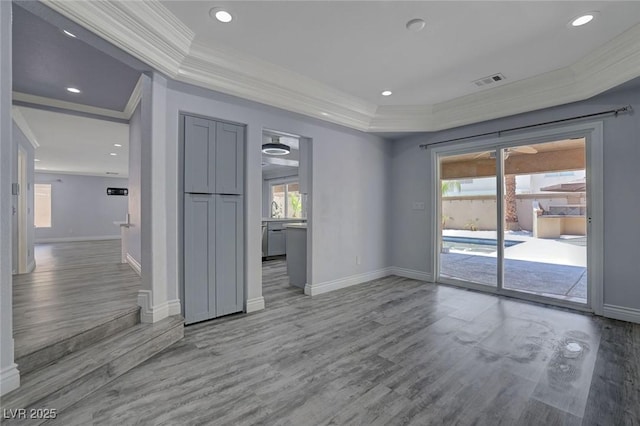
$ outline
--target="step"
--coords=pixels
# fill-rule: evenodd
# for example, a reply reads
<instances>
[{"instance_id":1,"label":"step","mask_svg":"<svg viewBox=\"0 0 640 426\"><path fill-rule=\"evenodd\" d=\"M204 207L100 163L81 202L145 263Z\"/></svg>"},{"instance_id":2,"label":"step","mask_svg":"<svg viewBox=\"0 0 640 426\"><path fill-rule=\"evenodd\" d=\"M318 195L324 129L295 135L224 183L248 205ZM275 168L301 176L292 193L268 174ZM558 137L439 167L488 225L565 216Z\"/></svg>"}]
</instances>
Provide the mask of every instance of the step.
<instances>
[{"instance_id":1,"label":"step","mask_svg":"<svg viewBox=\"0 0 640 426\"><path fill-rule=\"evenodd\" d=\"M134 326L139 323L139 313L140 309L137 305L113 314L98 323L87 323L83 329L77 330L66 336L60 336L57 340L28 348L16 350L16 361L22 377L69 354L79 351L115 334Z\"/></svg>"},{"instance_id":2,"label":"step","mask_svg":"<svg viewBox=\"0 0 640 426\"><path fill-rule=\"evenodd\" d=\"M2 398L2 412L23 408L28 409L56 409L58 413L82 399L179 340L183 337L184 319L180 316L173 316L152 324L138 324L80 351L66 356L54 363L21 377L21 387ZM5 420L2 424L22 424L19 420ZM24 424L40 424L28 419Z\"/></svg>"}]
</instances>

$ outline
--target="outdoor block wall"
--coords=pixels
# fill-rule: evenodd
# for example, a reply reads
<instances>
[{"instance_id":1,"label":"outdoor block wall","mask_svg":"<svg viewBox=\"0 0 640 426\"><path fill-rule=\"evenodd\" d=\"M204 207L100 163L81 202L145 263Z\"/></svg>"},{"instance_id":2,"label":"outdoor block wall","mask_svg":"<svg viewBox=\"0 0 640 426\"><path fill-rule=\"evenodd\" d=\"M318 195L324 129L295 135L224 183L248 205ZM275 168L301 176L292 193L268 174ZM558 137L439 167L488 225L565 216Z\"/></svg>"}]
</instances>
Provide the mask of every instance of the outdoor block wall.
<instances>
[{"instance_id":1,"label":"outdoor block wall","mask_svg":"<svg viewBox=\"0 0 640 426\"><path fill-rule=\"evenodd\" d=\"M483 195L479 196L444 197L442 201L442 212L446 229L468 229L470 224L474 224L479 230L496 230L496 197ZM516 196L517 210L520 227L527 231L533 231L533 212L532 205L535 200L547 211L551 205L586 204L585 194L550 194L521 194Z\"/></svg>"}]
</instances>

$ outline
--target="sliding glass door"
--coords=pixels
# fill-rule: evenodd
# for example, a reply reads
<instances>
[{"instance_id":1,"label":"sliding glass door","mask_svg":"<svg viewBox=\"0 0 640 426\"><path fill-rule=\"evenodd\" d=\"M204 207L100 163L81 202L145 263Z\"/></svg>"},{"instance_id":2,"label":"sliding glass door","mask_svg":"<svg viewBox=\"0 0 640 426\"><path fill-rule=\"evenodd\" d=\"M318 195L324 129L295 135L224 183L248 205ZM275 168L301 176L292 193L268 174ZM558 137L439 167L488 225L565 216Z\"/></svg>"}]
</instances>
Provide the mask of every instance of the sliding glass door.
<instances>
[{"instance_id":1,"label":"sliding glass door","mask_svg":"<svg viewBox=\"0 0 640 426\"><path fill-rule=\"evenodd\" d=\"M496 202L497 198L496 175L496 151L481 151L454 155L441 156L440 165L440 185L441 189L440 200L441 219L440 234L440 276L450 280L462 281L496 288L498 282L497 229Z\"/></svg>"},{"instance_id":2,"label":"sliding glass door","mask_svg":"<svg viewBox=\"0 0 640 426\"><path fill-rule=\"evenodd\" d=\"M490 145L480 149L441 150L436 156L437 177L439 181L436 208L438 219L435 253L436 279L442 282L466 286L509 295L538 300L554 300L561 303L588 305L587 236L588 232L586 139L582 137L541 142Z\"/></svg>"},{"instance_id":3,"label":"sliding glass door","mask_svg":"<svg viewBox=\"0 0 640 426\"><path fill-rule=\"evenodd\" d=\"M585 139L579 138L510 147L503 150L504 164L503 183L504 227L504 289L585 304L587 303L587 201Z\"/></svg>"}]
</instances>

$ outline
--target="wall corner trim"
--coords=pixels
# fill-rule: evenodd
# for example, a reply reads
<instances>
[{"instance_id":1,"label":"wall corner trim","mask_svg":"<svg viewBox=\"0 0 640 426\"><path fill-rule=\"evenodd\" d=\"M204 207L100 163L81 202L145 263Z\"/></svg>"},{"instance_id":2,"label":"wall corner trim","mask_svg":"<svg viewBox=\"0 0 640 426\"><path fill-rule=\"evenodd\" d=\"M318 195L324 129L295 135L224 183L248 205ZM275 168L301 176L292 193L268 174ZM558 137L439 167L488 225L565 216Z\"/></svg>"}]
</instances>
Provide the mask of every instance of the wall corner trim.
<instances>
[{"instance_id":1,"label":"wall corner trim","mask_svg":"<svg viewBox=\"0 0 640 426\"><path fill-rule=\"evenodd\" d=\"M138 295L138 306L140 306L140 318L142 323L154 323L173 315L179 315L181 312L180 301L176 299L164 302L154 306L152 303L153 297L152 291L148 290L139 290Z\"/></svg>"},{"instance_id":2,"label":"wall corner trim","mask_svg":"<svg viewBox=\"0 0 640 426\"><path fill-rule=\"evenodd\" d=\"M389 267L372 271L353 275L339 279L312 284L305 284L304 293L310 296L314 296L332 291L341 289L360 284L377 279L379 279L391 275L391 268Z\"/></svg>"},{"instance_id":3,"label":"wall corner trim","mask_svg":"<svg viewBox=\"0 0 640 426\"><path fill-rule=\"evenodd\" d=\"M249 313L265 309L265 301L263 296L251 299L248 299L246 303L246 313Z\"/></svg>"},{"instance_id":4,"label":"wall corner trim","mask_svg":"<svg viewBox=\"0 0 640 426\"><path fill-rule=\"evenodd\" d=\"M127 253L126 256L126 260L127 262L136 273L140 276L141 276L141 265L131 254Z\"/></svg>"},{"instance_id":5,"label":"wall corner trim","mask_svg":"<svg viewBox=\"0 0 640 426\"><path fill-rule=\"evenodd\" d=\"M5 395L20 386L20 375L17 364L13 363L0 371L0 395Z\"/></svg>"},{"instance_id":6,"label":"wall corner trim","mask_svg":"<svg viewBox=\"0 0 640 426\"><path fill-rule=\"evenodd\" d=\"M614 305L606 304L605 303L603 311L603 316L609 318L630 322L636 323L640 324L640 309L631 308Z\"/></svg>"},{"instance_id":7,"label":"wall corner trim","mask_svg":"<svg viewBox=\"0 0 640 426\"><path fill-rule=\"evenodd\" d=\"M433 278L432 274L427 272L398 267L391 267L391 274L397 276L411 279L421 281L429 282L433 282Z\"/></svg>"}]
</instances>

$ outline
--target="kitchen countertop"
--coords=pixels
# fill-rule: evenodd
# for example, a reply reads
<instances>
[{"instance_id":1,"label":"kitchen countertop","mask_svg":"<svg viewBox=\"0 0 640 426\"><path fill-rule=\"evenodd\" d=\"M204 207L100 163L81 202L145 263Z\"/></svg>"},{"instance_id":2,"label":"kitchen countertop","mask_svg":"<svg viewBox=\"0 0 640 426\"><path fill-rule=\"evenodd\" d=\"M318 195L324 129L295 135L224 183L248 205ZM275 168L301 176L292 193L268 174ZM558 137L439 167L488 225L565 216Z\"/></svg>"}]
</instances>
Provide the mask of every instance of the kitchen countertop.
<instances>
[{"instance_id":1,"label":"kitchen countertop","mask_svg":"<svg viewBox=\"0 0 640 426\"><path fill-rule=\"evenodd\" d=\"M306 222L306 219L302 218L262 218L262 222Z\"/></svg>"},{"instance_id":2,"label":"kitchen countertop","mask_svg":"<svg viewBox=\"0 0 640 426\"><path fill-rule=\"evenodd\" d=\"M305 223L297 223L293 224L288 224L284 225L285 228L290 229L301 229L306 230L307 228L307 224Z\"/></svg>"}]
</instances>

